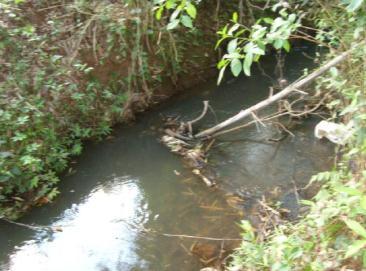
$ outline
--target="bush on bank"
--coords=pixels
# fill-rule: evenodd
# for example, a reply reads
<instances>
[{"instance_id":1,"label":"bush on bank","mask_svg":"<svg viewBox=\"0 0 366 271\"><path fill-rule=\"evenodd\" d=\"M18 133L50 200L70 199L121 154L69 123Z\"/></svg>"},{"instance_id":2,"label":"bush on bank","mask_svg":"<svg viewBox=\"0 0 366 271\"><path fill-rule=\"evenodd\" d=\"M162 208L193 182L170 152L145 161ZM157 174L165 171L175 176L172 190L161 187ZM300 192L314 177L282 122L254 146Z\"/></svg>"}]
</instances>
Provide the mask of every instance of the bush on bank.
<instances>
[{"instance_id":1,"label":"bush on bank","mask_svg":"<svg viewBox=\"0 0 366 271\"><path fill-rule=\"evenodd\" d=\"M233 256L233 260L228 268L230 270L310 270L366 270L366 88L366 47L365 43L366 33L366 3L362 1L303 1L303 6L288 1L290 5L305 13L304 19L313 22L317 42L321 45L329 47L329 53L323 57L324 62L331 59L355 45L360 44L345 63L333 69L326 75L318 79L315 87L320 96L329 93L333 96L327 105L332 115L332 121L347 123L353 120L355 131L352 140L345 146L337 147L337 160L333 169L327 172L320 173L313 177L312 181L322 183L320 190L313 200L302 202L311 209L304 217L294 224L288 223L275 228L269 238L262 240L258 239L254 228L246 221L242 222L243 234L243 242Z\"/></svg>"},{"instance_id":2,"label":"bush on bank","mask_svg":"<svg viewBox=\"0 0 366 271\"><path fill-rule=\"evenodd\" d=\"M103 137L111 132L111 126L115 123L132 117L134 112L144 109L152 101L156 91L167 81L172 88L182 74L201 74L208 67L211 60L206 56L208 51L211 55L212 46L207 45L212 34L196 29L186 31L177 39L177 34L168 32L164 24L154 20L153 5L152 1L132 0L117 1L97 0L93 1L75 0L63 1L59 4L53 4L49 1L0 0L0 216L15 217L33 205L48 203L58 194L55 184L59 181L58 174L66 169L70 157L80 154L82 150L82 140Z\"/></svg>"}]
</instances>

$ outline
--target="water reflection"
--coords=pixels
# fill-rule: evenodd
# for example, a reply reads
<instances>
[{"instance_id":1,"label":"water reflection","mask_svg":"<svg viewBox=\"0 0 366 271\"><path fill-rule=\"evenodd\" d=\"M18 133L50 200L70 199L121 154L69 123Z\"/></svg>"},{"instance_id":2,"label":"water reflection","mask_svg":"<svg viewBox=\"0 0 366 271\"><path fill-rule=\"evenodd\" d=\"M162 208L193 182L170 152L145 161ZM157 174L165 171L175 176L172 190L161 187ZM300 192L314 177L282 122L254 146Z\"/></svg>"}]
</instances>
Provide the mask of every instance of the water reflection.
<instances>
[{"instance_id":1,"label":"water reflection","mask_svg":"<svg viewBox=\"0 0 366 271\"><path fill-rule=\"evenodd\" d=\"M149 215L143 196L138 186L139 181L128 177L116 177L110 182L95 188L83 202L68 209L62 215L52 226L59 225L63 227L63 232L58 232L45 237L43 233L38 233L33 240L26 242L15 251L10 257L10 262L8 266L3 268L13 271L24 271L35 270L39 271L106 270L125 270L135 267L144 268L145 263L136 254L135 240L138 235L131 225L141 225L148 221Z\"/></svg>"},{"instance_id":2,"label":"water reflection","mask_svg":"<svg viewBox=\"0 0 366 271\"><path fill-rule=\"evenodd\" d=\"M258 131L254 126L225 138L235 142L226 142L224 138L219 139L212 148L209 159L214 163L222 190L211 190L192 176L191 172L184 168L179 157L174 155L158 142L161 114L168 116L181 116L187 119L194 119L202 111L202 100L209 100L216 113L208 115L200 125L209 126L268 96L268 87L271 83L257 72L251 77L227 82L217 87L214 81L201 85L140 118L131 126L126 125L115 130L114 138L98 144L88 144L82 156L78 158L77 165L73 164L75 174L62 177L60 184L61 195L52 204L34 209L21 222L63 226L63 232L51 234L44 232L35 233L27 229L0 222L0 270L15 271L115 271L141 270L158 271L166 270L183 271L197 271L203 266L197 257L192 257L190 250L197 240L164 237L161 233L181 234L227 238L237 238L239 233L236 223L245 215L246 209L239 211L229 207L234 204L228 200L227 192L240 192L244 195L262 194L280 185L288 189L293 189L292 180L301 188L301 181L307 181L312 173L327 167L331 148L314 140L312 134L314 123L310 122L295 131L296 137L273 143L265 142L273 137L271 129ZM286 72L291 80L299 76L300 70L299 64L306 65L305 59L299 54L292 56ZM152 231L144 233L138 231L141 225ZM267 63L267 70L272 71L275 63ZM249 198L242 205L249 205L254 201ZM220 243L209 243L220 248ZM180 172L179 177L173 172Z\"/></svg>"}]
</instances>

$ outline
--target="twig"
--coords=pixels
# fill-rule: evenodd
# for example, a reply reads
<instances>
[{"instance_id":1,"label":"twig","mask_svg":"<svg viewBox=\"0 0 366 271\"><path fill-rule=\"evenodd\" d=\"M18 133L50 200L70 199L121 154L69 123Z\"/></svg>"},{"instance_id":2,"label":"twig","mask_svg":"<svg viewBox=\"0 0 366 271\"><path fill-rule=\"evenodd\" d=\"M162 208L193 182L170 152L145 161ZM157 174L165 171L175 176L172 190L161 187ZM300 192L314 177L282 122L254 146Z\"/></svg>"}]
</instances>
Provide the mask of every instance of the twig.
<instances>
[{"instance_id":1,"label":"twig","mask_svg":"<svg viewBox=\"0 0 366 271\"><path fill-rule=\"evenodd\" d=\"M297 190L298 190L296 183L294 179L292 179L292 181L294 188L294 192L297 203L298 204L300 204L300 198Z\"/></svg>"},{"instance_id":2,"label":"twig","mask_svg":"<svg viewBox=\"0 0 366 271\"><path fill-rule=\"evenodd\" d=\"M296 102L300 100L298 99L296 100L286 107L287 111L281 111L265 117L261 119L261 123L277 118L288 115L292 117L301 117L305 115L315 114L313 112L319 109L319 108L324 102L328 97L329 93L323 97L314 107L308 110L299 112L299 113L295 111L291 110L291 106ZM211 137L215 137L223 135L228 133L233 132L238 130L249 126L255 123L257 123L257 120L253 120L249 122L229 129L218 132L212 135L211 136ZM274 122L278 125L281 126L282 129L291 135L293 136L295 135L284 126L284 125L279 122Z\"/></svg>"},{"instance_id":3,"label":"twig","mask_svg":"<svg viewBox=\"0 0 366 271\"><path fill-rule=\"evenodd\" d=\"M202 112L199 117L196 118L192 120L187 122L188 127L190 135L192 135L192 125L196 123L202 119L207 113L208 108L209 106L209 102L207 101L203 101L204 107L204 108Z\"/></svg>"},{"instance_id":4,"label":"twig","mask_svg":"<svg viewBox=\"0 0 366 271\"><path fill-rule=\"evenodd\" d=\"M193 139L182 135L175 132L170 129L165 129L165 131L164 131L167 135L180 139L185 141L189 141Z\"/></svg>"},{"instance_id":5,"label":"twig","mask_svg":"<svg viewBox=\"0 0 366 271\"><path fill-rule=\"evenodd\" d=\"M189 238L187 239L199 239L215 241L240 241L243 239L237 238L216 238L212 237L198 236L189 235L179 234L172 234L164 233L160 235L162 235L168 237Z\"/></svg>"},{"instance_id":6,"label":"twig","mask_svg":"<svg viewBox=\"0 0 366 271\"><path fill-rule=\"evenodd\" d=\"M265 199L261 200L258 200L258 203L264 207L265 209L278 216L280 216L280 213L271 207L269 206L265 203Z\"/></svg>"},{"instance_id":7,"label":"twig","mask_svg":"<svg viewBox=\"0 0 366 271\"><path fill-rule=\"evenodd\" d=\"M212 139L205 149L205 153L206 153L210 150L213 145L215 141L215 139Z\"/></svg>"},{"instance_id":8,"label":"twig","mask_svg":"<svg viewBox=\"0 0 366 271\"><path fill-rule=\"evenodd\" d=\"M190 250L185 247L183 243L180 244L180 245L186 253L190 256L192 256L192 254Z\"/></svg>"},{"instance_id":9,"label":"twig","mask_svg":"<svg viewBox=\"0 0 366 271\"><path fill-rule=\"evenodd\" d=\"M237 126L229 129L218 132L212 135L211 136L211 137L215 137L223 135L228 133L233 132L238 130L249 126L257 122L255 121L257 120L253 120L249 122L242 125ZM262 122L265 121L272 120L270 119L279 118L277 117L288 115L288 112L279 112L262 118Z\"/></svg>"},{"instance_id":10,"label":"twig","mask_svg":"<svg viewBox=\"0 0 366 271\"><path fill-rule=\"evenodd\" d=\"M18 226L23 227L28 229L37 231L38 230L45 230L54 232L57 231L62 231L62 228L60 227L45 226L35 225L31 225L23 223L13 221L8 219L4 217L0 217L0 220L2 220L8 223Z\"/></svg>"}]
</instances>

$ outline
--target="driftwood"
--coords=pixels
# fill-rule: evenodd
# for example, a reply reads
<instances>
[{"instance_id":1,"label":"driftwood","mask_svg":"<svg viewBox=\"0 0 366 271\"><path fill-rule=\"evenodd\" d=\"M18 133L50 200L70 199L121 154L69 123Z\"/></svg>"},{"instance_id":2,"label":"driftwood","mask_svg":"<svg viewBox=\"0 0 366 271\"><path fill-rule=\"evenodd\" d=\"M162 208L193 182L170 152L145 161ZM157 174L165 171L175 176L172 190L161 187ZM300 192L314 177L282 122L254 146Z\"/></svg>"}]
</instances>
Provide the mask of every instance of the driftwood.
<instances>
[{"instance_id":1,"label":"driftwood","mask_svg":"<svg viewBox=\"0 0 366 271\"><path fill-rule=\"evenodd\" d=\"M208 101L203 101L204 108L200 115L194 119L186 122L182 122L178 121L178 118L174 119L169 118L165 122L164 134L161 138L161 142L169 148L171 152L175 153L183 157L186 167L190 168L193 174L200 178L208 187L216 187L216 172L208 165L206 155L207 151L211 148L213 141L209 142L202 142L193 138L192 134L193 128L191 127L205 117L209 108L209 104Z\"/></svg>"},{"instance_id":2,"label":"driftwood","mask_svg":"<svg viewBox=\"0 0 366 271\"><path fill-rule=\"evenodd\" d=\"M304 93L298 90L307 85L323 74L331 68L337 65L346 59L354 49L356 46L355 47L347 51L336 57L318 69L311 73L305 77L294 82L285 88L281 91L258 103L246 109L241 111L237 114L230 118L220 123L215 126L198 133L194 137L198 139L201 139L209 137L217 133L223 129L244 119L249 116L256 116L255 113L260 110L289 95L290 93L297 92Z\"/></svg>"}]
</instances>

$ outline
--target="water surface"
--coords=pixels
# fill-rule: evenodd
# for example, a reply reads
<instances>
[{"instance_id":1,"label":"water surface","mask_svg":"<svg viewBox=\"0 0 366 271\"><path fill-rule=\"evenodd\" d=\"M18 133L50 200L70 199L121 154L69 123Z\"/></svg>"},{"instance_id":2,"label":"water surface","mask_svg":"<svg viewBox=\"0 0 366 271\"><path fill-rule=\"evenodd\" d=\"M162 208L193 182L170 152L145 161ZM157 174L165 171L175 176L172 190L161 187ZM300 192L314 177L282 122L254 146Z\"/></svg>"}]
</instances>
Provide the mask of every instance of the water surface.
<instances>
[{"instance_id":1,"label":"water surface","mask_svg":"<svg viewBox=\"0 0 366 271\"><path fill-rule=\"evenodd\" d=\"M197 240L164 236L163 233L228 238L238 238L239 230L237 224L246 214L229 206L226 200L226 193L238 194L255 198L279 186L285 193L292 188L294 183L299 187L305 185L311 174L329 167L331 160L331 144L317 141L313 136L313 129L317 119L308 119L294 130L295 137L289 136L281 142L268 142L275 134L271 126L266 128L254 126L222 138L216 142L210 154L210 159L218 173L220 189L214 190L208 188L191 174L182 164L180 158L169 152L159 141L161 116L180 116L184 119L191 119L200 114L203 100L209 100L215 114L207 117L200 128L211 125L266 97L271 81L257 70L251 78L229 79L218 88L214 81L199 85L153 110L141 115L133 125L124 125L116 128L112 137L103 142L86 144L84 154L72 164L73 172L62 177L60 185L61 195L51 204L32 211L20 222L62 227L63 232L34 231L0 221L0 269L11 271L110 271L133 270L198 270L203 266L198 257L192 256L190 250ZM301 74L301 69L311 63L299 51L305 48L300 48L288 57L285 75L291 81ZM274 60L263 62L263 68L272 76L274 68ZM213 247L221 245L211 241Z\"/></svg>"}]
</instances>

